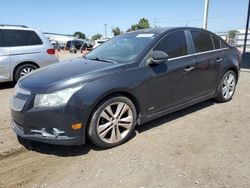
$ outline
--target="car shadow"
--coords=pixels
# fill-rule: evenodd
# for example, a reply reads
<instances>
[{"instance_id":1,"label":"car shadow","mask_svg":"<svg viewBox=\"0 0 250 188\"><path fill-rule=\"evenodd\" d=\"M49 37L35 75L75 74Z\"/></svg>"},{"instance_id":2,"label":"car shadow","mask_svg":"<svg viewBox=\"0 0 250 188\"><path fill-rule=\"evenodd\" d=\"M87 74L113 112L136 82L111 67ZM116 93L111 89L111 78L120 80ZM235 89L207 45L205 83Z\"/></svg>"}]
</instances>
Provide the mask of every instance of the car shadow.
<instances>
[{"instance_id":1,"label":"car shadow","mask_svg":"<svg viewBox=\"0 0 250 188\"><path fill-rule=\"evenodd\" d=\"M4 83L0 83L0 90L12 88L15 86L15 82L2 82Z\"/></svg>"},{"instance_id":2,"label":"car shadow","mask_svg":"<svg viewBox=\"0 0 250 188\"><path fill-rule=\"evenodd\" d=\"M87 141L88 142L84 145L76 146L65 146L48 144L34 141L30 141L22 139L23 138L18 138L19 143L24 146L27 150L36 152L48 155L53 155L61 157L66 157L79 156L88 154L91 150L97 150L95 151L102 150L91 143Z\"/></svg>"},{"instance_id":3,"label":"car shadow","mask_svg":"<svg viewBox=\"0 0 250 188\"><path fill-rule=\"evenodd\" d=\"M88 140L85 145L77 146L66 146L54 145L43 143L32 141L28 141L21 138L18 138L19 143L24 146L27 150L34 151L40 153L49 155L53 155L61 157L66 157L79 156L88 154L91 150L98 151L104 150L97 147L90 142ZM157 119L136 127L136 131L132 135L129 140L133 139L136 135L137 131L140 134L144 132L159 126L170 122L174 120L190 114L202 109L203 109L215 104L214 100L209 100L192 106L187 108L170 114Z\"/></svg>"}]
</instances>

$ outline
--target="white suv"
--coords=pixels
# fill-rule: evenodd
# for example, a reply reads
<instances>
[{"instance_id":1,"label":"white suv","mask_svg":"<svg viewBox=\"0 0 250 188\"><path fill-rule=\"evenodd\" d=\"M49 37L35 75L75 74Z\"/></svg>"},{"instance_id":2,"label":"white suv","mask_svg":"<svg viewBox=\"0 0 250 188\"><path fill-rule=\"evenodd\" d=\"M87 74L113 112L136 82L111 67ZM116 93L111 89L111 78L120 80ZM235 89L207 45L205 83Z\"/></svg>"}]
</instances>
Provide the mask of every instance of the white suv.
<instances>
[{"instance_id":1,"label":"white suv","mask_svg":"<svg viewBox=\"0 0 250 188\"><path fill-rule=\"evenodd\" d=\"M59 61L55 54L55 50L49 40L40 32L34 29L29 28L25 26L7 25L0 25L0 82L11 81L17 81L21 77L30 72L38 68L46 66Z\"/></svg>"}]
</instances>

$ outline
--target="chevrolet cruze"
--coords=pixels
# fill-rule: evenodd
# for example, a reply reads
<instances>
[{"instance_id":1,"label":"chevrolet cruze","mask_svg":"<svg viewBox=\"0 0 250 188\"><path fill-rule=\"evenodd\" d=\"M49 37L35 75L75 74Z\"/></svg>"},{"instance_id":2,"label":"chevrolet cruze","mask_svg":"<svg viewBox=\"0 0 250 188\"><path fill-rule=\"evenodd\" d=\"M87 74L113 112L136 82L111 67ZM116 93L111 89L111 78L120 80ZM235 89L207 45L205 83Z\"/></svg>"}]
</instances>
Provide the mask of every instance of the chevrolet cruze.
<instances>
[{"instance_id":1,"label":"chevrolet cruze","mask_svg":"<svg viewBox=\"0 0 250 188\"><path fill-rule=\"evenodd\" d=\"M127 33L114 38L103 44L82 58L75 59L62 63L49 66L36 71L21 78L16 85L14 95L11 102L12 127L16 134L24 139L62 145L82 145L88 139L96 145L102 148L109 148L124 143L134 131L135 125L139 125L159 117L209 99L214 98L220 102L226 102L231 100L234 94L239 74L240 53L236 48L229 45L218 36L208 31L200 29L186 27L180 28L148 29Z\"/></svg>"}]
</instances>

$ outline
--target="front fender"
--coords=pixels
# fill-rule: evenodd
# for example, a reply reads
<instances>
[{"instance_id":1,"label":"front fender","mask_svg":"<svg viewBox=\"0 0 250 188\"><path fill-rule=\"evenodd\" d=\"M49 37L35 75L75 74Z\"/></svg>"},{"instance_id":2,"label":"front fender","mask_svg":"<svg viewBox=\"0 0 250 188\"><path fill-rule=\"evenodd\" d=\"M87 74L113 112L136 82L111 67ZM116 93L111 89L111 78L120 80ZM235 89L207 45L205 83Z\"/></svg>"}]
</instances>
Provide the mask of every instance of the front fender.
<instances>
[{"instance_id":1,"label":"front fender","mask_svg":"<svg viewBox=\"0 0 250 188\"><path fill-rule=\"evenodd\" d=\"M82 90L78 92L74 98L79 101L74 102L79 106L84 117L84 123L87 124L93 111L98 104L106 97L112 94L121 93L126 93L134 97L138 103L140 107L139 112L144 113L146 104L145 95L146 95L145 90L146 90L144 82L149 79L149 75L147 71L142 67L140 68L136 67L131 69L125 70L121 72L111 74L88 83L86 85Z\"/></svg>"}]
</instances>

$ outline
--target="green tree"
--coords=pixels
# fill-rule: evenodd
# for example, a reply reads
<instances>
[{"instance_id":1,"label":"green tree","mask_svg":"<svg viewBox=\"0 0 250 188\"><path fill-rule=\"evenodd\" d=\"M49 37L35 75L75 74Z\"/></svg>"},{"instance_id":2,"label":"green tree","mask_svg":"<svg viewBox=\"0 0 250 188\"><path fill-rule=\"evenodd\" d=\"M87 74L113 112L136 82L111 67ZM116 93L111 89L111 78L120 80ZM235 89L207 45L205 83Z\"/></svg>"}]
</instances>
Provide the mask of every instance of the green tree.
<instances>
[{"instance_id":1,"label":"green tree","mask_svg":"<svg viewBox=\"0 0 250 188\"><path fill-rule=\"evenodd\" d=\"M229 39L234 40L235 40L236 36L236 34L239 32L236 30L232 30L230 31L229 32Z\"/></svg>"},{"instance_id":2,"label":"green tree","mask_svg":"<svg viewBox=\"0 0 250 188\"><path fill-rule=\"evenodd\" d=\"M74 33L73 36L79 39L86 39L86 38L85 34L79 31L78 31Z\"/></svg>"},{"instance_id":3,"label":"green tree","mask_svg":"<svg viewBox=\"0 0 250 188\"><path fill-rule=\"evenodd\" d=\"M115 27L117 28L113 28L112 31L114 35L115 36L119 35L123 33L120 29L119 27Z\"/></svg>"},{"instance_id":4,"label":"green tree","mask_svg":"<svg viewBox=\"0 0 250 188\"><path fill-rule=\"evenodd\" d=\"M150 27L149 20L145 19L147 18L144 18L140 19L140 20L138 24L138 28L141 29L149 28Z\"/></svg>"},{"instance_id":5,"label":"green tree","mask_svg":"<svg viewBox=\"0 0 250 188\"><path fill-rule=\"evenodd\" d=\"M150 26L148 19L144 18L141 18L138 23L139 24L133 24L127 31L127 32L136 30L141 29L149 28Z\"/></svg>"},{"instance_id":6,"label":"green tree","mask_svg":"<svg viewBox=\"0 0 250 188\"><path fill-rule=\"evenodd\" d=\"M103 35L98 33L92 36L92 40L97 40L101 38L102 38Z\"/></svg>"}]
</instances>

